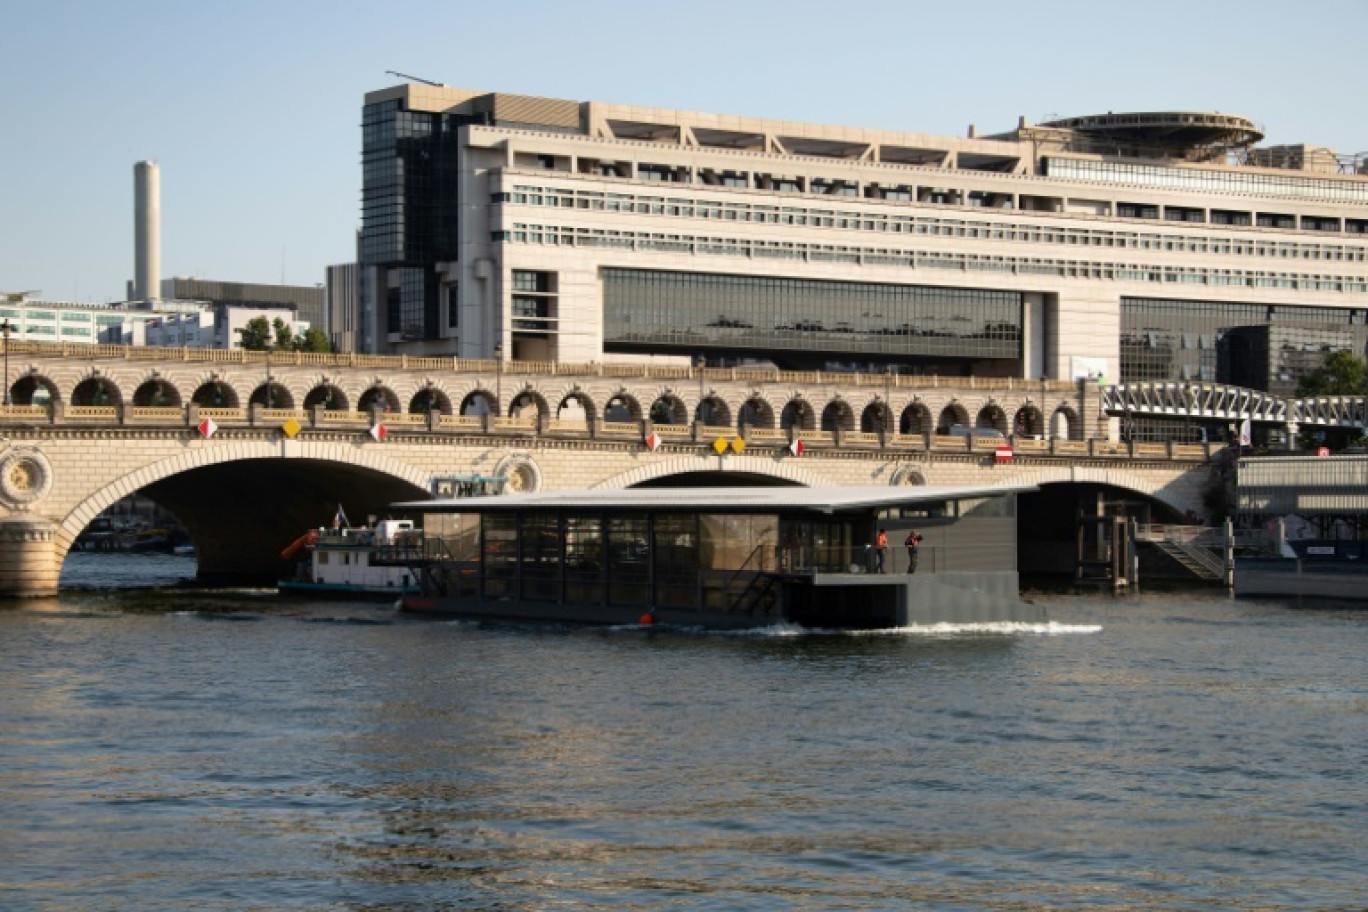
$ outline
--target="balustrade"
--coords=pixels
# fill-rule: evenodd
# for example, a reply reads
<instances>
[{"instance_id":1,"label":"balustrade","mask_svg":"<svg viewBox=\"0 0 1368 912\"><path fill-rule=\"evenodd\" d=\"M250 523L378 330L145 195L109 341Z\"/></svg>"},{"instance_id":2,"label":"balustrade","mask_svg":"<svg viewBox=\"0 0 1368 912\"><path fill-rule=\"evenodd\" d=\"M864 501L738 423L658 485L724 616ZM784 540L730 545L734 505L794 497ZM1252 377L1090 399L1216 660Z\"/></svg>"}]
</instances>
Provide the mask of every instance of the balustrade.
<instances>
[{"instance_id":1,"label":"balustrade","mask_svg":"<svg viewBox=\"0 0 1368 912\"><path fill-rule=\"evenodd\" d=\"M744 433L728 425L654 424L638 421L591 421L584 419L540 419L535 413L511 417L439 414L433 423L428 413L382 413L381 421L391 427L425 431L431 423L434 432L463 433L508 433L524 435L542 432L588 439L595 436L624 441L643 439L643 427L648 424L656 435L676 443L687 441L710 447L717 438L730 441L743 436L749 446L783 448L795 437L811 448L837 447L898 453L926 453L929 444L925 435L746 427ZM1004 445L1012 448L1014 455L1062 458L1106 457L1205 463L1219 447L1215 445L1111 441L938 434L929 438L930 451L988 456ZM46 405L13 405L0 407L0 426L7 420L31 424L35 421L119 424L121 418L145 426L184 426L190 418L188 408L193 408L196 419L211 419L222 425L247 424L253 420L252 409L216 407L161 407L67 406L54 409ZM371 412L256 408L256 425L282 425L292 420L307 428L367 427L373 418Z\"/></svg>"}]
</instances>

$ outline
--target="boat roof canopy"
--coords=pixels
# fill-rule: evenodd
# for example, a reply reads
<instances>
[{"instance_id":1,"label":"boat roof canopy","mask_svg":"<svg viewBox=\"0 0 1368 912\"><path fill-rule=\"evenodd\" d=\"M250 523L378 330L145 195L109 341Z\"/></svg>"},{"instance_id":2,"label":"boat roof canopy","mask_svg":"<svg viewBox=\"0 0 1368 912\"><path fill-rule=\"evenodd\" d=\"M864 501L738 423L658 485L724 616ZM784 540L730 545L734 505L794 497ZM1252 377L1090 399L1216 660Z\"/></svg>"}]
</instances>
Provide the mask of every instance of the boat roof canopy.
<instances>
[{"instance_id":1,"label":"boat roof canopy","mask_svg":"<svg viewBox=\"0 0 1368 912\"><path fill-rule=\"evenodd\" d=\"M747 487L710 487L597 489L448 498L395 503L391 507L407 512L440 513L489 513L533 510L730 513L807 513L826 514L878 510L957 500L999 496L1037 490L1034 484L1000 484L969 486L886 486L808 487L785 486Z\"/></svg>"}]
</instances>

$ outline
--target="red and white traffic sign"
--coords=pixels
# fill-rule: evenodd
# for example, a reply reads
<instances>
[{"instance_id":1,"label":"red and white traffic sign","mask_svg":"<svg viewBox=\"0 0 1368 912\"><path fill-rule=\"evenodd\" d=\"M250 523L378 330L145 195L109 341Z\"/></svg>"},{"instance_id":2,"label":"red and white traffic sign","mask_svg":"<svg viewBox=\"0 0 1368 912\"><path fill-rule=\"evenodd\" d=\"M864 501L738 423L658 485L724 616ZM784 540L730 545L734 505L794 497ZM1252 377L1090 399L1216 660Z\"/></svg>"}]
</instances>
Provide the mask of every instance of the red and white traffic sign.
<instances>
[{"instance_id":1,"label":"red and white traffic sign","mask_svg":"<svg viewBox=\"0 0 1368 912\"><path fill-rule=\"evenodd\" d=\"M202 437L206 439L211 437L217 432L218 428L217 424L210 418L204 418L196 427Z\"/></svg>"},{"instance_id":2,"label":"red and white traffic sign","mask_svg":"<svg viewBox=\"0 0 1368 912\"><path fill-rule=\"evenodd\" d=\"M789 446L791 453L795 456L801 456L805 449L805 446L801 439L795 439Z\"/></svg>"},{"instance_id":3,"label":"red and white traffic sign","mask_svg":"<svg viewBox=\"0 0 1368 912\"><path fill-rule=\"evenodd\" d=\"M660 436L653 432L647 435L644 442L648 449L654 452L658 449L662 442Z\"/></svg>"},{"instance_id":4,"label":"red and white traffic sign","mask_svg":"<svg viewBox=\"0 0 1368 912\"><path fill-rule=\"evenodd\" d=\"M383 442L388 433L387 428L381 423L377 423L371 427L369 433L377 442Z\"/></svg>"}]
</instances>

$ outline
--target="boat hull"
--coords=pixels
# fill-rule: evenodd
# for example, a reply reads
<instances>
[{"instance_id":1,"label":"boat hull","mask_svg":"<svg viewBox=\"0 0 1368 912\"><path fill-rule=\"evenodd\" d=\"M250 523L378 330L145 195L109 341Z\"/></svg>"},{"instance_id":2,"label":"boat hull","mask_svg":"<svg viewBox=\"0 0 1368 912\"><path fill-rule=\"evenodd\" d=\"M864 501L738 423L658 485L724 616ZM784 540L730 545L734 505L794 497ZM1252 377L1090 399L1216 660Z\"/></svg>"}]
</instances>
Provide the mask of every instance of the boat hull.
<instances>
[{"instance_id":1,"label":"boat hull","mask_svg":"<svg viewBox=\"0 0 1368 912\"><path fill-rule=\"evenodd\" d=\"M1013 623L1042 623L1047 620L1043 607L1019 599L1016 573L945 573L905 577L865 574L827 574L779 579L778 598L763 611L732 611L656 606L544 601L471 595L452 597L423 594L406 595L399 604L402 612L420 616L451 617L482 620L544 622L590 625L652 624L711 629L750 629L788 623L816 629L885 629L915 625Z\"/></svg>"},{"instance_id":2,"label":"boat hull","mask_svg":"<svg viewBox=\"0 0 1368 912\"><path fill-rule=\"evenodd\" d=\"M404 596L414 594L418 591L416 587L376 587L351 584L306 582L291 580L278 580L277 587L281 595L302 598L318 598L392 602Z\"/></svg>"}]
</instances>

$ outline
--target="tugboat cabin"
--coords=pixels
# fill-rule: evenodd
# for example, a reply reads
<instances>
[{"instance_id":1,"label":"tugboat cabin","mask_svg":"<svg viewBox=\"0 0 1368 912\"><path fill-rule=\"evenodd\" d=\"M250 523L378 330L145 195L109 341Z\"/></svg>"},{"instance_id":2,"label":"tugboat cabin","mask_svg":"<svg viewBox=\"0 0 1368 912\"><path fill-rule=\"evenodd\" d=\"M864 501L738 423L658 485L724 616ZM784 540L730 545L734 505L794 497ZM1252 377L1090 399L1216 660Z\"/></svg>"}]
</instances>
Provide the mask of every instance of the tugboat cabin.
<instances>
[{"instance_id":1,"label":"tugboat cabin","mask_svg":"<svg viewBox=\"0 0 1368 912\"><path fill-rule=\"evenodd\" d=\"M402 601L407 610L468 616L615 624L644 622L727 628L760 626L785 621L813 627L884 628L914 623L1040 620L1040 612L1017 598L1016 494L1033 486L917 487L867 487L831 488L761 487L590 490L409 502L394 508L421 517L426 533L425 558L416 571L423 591ZM913 530L922 535L913 567L905 542ZM875 547L882 529L886 550Z\"/></svg>"}]
</instances>

